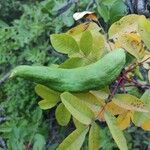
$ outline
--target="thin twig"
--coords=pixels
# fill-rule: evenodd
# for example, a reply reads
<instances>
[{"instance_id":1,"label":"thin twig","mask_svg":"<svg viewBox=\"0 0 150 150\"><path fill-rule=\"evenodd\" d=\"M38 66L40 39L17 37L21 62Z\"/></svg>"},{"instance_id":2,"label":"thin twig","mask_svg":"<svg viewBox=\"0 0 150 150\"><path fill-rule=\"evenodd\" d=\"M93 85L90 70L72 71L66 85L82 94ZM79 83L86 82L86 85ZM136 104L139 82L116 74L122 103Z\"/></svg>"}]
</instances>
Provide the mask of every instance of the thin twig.
<instances>
[{"instance_id":1,"label":"thin twig","mask_svg":"<svg viewBox=\"0 0 150 150\"><path fill-rule=\"evenodd\" d=\"M144 85L132 79L127 78L129 77L124 76L124 79L131 83L135 84L136 86L145 88L146 89L150 89L150 86Z\"/></svg>"}]
</instances>

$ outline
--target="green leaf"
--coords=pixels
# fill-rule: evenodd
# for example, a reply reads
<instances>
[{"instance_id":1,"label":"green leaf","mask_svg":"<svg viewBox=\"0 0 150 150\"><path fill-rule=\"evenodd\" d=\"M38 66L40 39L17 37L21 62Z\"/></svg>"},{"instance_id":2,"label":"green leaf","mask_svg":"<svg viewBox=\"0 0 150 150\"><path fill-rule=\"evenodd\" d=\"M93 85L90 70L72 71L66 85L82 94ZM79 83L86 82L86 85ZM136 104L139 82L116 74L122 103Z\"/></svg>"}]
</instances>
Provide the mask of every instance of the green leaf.
<instances>
[{"instance_id":1,"label":"green leaf","mask_svg":"<svg viewBox=\"0 0 150 150\"><path fill-rule=\"evenodd\" d=\"M41 109L49 109L55 106L60 100L60 93L52 90L45 86L38 84L35 88L35 90L38 95L44 99L45 100L42 100L38 103Z\"/></svg>"},{"instance_id":2,"label":"green leaf","mask_svg":"<svg viewBox=\"0 0 150 150\"><path fill-rule=\"evenodd\" d=\"M141 37L148 49L150 49L150 21L148 19L147 20L145 16L140 16L140 18L138 22L138 30Z\"/></svg>"},{"instance_id":3,"label":"green leaf","mask_svg":"<svg viewBox=\"0 0 150 150\"><path fill-rule=\"evenodd\" d=\"M108 22L110 18L110 14L108 6L103 4L104 3L99 3L98 6L98 11L100 15L104 20L106 22Z\"/></svg>"},{"instance_id":4,"label":"green leaf","mask_svg":"<svg viewBox=\"0 0 150 150\"><path fill-rule=\"evenodd\" d=\"M134 96L129 94L116 94L114 99L113 100L114 103L119 106L125 109L135 111L145 112L149 112L150 110L150 105L147 104L141 100Z\"/></svg>"},{"instance_id":5,"label":"green leaf","mask_svg":"<svg viewBox=\"0 0 150 150\"><path fill-rule=\"evenodd\" d=\"M81 122L81 123L89 125L95 118L94 112L82 101L75 96L69 93L69 92L65 92L61 94L61 99L63 103L68 110L73 116L75 118Z\"/></svg>"},{"instance_id":6,"label":"green leaf","mask_svg":"<svg viewBox=\"0 0 150 150\"><path fill-rule=\"evenodd\" d=\"M85 137L89 129L90 128L84 127L86 128L79 128L74 131L66 138L65 139L58 147L57 150L80 150L81 147L85 139Z\"/></svg>"},{"instance_id":7,"label":"green leaf","mask_svg":"<svg viewBox=\"0 0 150 150\"><path fill-rule=\"evenodd\" d=\"M46 100L48 100L53 103L61 101L60 100L60 93L52 90L47 87L43 85L38 84L35 88L35 92L42 98Z\"/></svg>"},{"instance_id":8,"label":"green leaf","mask_svg":"<svg viewBox=\"0 0 150 150\"><path fill-rule=\"evenodd\" d=\"M52 102L48 100L42 100L38 102L39 107L44 110L54 108L52 107L56 106L57 102Z\"/></svg>"},{"instance_id":9,"label":"green leaf","mask_svg":"<svg viewBox=\"0 0 150 150\"><path fill-rule=\"evenodd\" d=\"M100 99L98 99L93 95L91 93L87 92L88 93L76 93L72 95L74 95L82 101L86 103L84 104L88 104L87 105L94 113L95 111L95 115L100 109L101 106L102 108L102 101L101 103Z\"/></svg>"},{"instance_id":10,"label":"green leaf","mask_svg":"<svg viewBox=\"0 0 150 150\"><path fill-rule=\"evenodd\" d=\"M43 135L39 134L36 134L34 138L34 141L33 150L40 150L44 149L46 142Z\"/></svg>"},{"instance_id":11,"label":"green leaf","mask_svg":"<svg viewBox=\"0 0 150 150\"><path fill-rule=\"evenodd\" d=\"M73 117L73 122L76 128L82 128L86 126Z\"/></svg>"},{"instance_id":12,"label":"green leaf","mask_svg":"<svg viewBox=\"0 0 150 150\"><path fill-rule=\"evenodd\" d=\"M134 120L132 120L135 125L137 126L141 126L142 124L143 123L148 120L150 119L150 113L136 112L134 112L133 119ZM144 103L149 104L150 104L149 97L150 99L150 90L149 90L145 91L146 92L142 95L141 99Z\"/></svg>"},{"instance_id":13,"label":"green leaf","mask_svg":"<svg viewBox=\"0 0 150 150\"><path fill-rule=\"evenodd\" d=\"M95 31L99 32L101 29L96 23L92 22L87 22L89 23L85 22L87 23L82 23L78 25L73 28L70 29L67 33L73 37L79 44L80 42L80 40L83 32L88 31L90 31L92 34L93 31L97 32Z\"/></svg>"},{"instance_id":14,"label":"green leaf","mask_svg":"<svg viewBox=\"0 0 150 150\"><path fill-rule=\"evenodd\" d=\"M79 52L79 48L77 43L73 37L65 33L61 34L52 34L50 37L52 45L57 52L58 50L58 52L70 55L74 54Z\"/></svg>"},{"instance_id":15,"label":"green leaf","mask_svg":"<svg viewBox=\"0 0 150 150\"><path fill-rule=\"evenodd\" d=\"M123 1L124 0L115 0L113 4L110 8L110 22L111 24L119 19L127 13L127 7Z\"/></svg>"},{"instance_id":16,"label":"green leaf","mask_svg":"<svg viewBox=\"0 0 150 150\"><path fill-rule=\"evenodd\" d=\"M89 150L99 150L100 144L100 127L94 122L91 127L90 129L89 136Z\"/></svg>"},{"instance_id":17,"label":"green leaf","mask_svg":"<svg viewBox=\"0 0 150 150\"><path fill-rule=\"evenodd\" d=\"M80 48L82 52L83 52L85 56L88 56L91 51L92 51L93 47L92 46L93 42L92 35L90 31L85 31L84 33L83 31L80 41Z\"/></svg>"},{"instance_id":18,"label":"green leaf","mask_svg":"<svg viewBox=\"0 0 150 150\"><path fill-rule=\"evenodd\" d=\"M66 109L63 103L60 103L57 107L55 113L56 119L59 125L64 126L65 126L69 123L71 116L70 112Z\"/></svg>"},{"instance_id":19,"label":"green leaf","mask_svg":"<svg viewBox=\"0 0 150 150\"><path fill-rule=\"evenodd\" d=\"M104 115L106 122L109 128L114 140L115 140L116 143L120 150L128 150L127 143L122 131L121 130L117 125L117 123L116 118L109 113L107 112L105 112Z\"/></svg>"},{"instance_id":20,"label":"green leaf","mask_svg":"<svg viewBox=\"0 0 150 150\"><path fill-rule=\"evenodd\" d=\"M78 67L83 66L84 66L85 63L83 58L75 57L68 59L63 63L58 66L61 68L65 68L69 69Z\"/></svg>"},{"instance_id":21,"label":"green leaf","mask_svg":"<svg viewBox=\"0 0 150 150\"><path fill-rule=\"evenodd\" d=\"M90 60L91 58L93 62L94 62L100 59L104 53L105 51L105 41L103 36L99 31L95 30L91 31L91 32L93 39L93 50L91 52L89 58L90 56Z\"/></svg>"}]
</instances>

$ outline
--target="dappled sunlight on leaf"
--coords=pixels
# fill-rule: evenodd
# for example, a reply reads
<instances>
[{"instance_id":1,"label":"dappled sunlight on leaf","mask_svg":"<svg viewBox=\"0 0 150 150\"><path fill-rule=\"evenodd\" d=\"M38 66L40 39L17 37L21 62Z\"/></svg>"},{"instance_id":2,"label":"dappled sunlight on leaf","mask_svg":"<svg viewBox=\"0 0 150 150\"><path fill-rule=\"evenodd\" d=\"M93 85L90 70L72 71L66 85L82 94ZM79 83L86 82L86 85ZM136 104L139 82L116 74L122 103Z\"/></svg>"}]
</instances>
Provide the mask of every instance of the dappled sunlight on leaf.
<instances>
[{"instance_id":1,"label":"dappled sunlight on leaf","mask_svg":"<svg viewBox=\"0 0 150 150\"><path fill-rule=\"evenodd\" d=\"M148 19L147 20L145 16L140 16L140 19L138 21L138 31L141 37L141 38L149 50L150 50L150 21Z\"/></svg>"}]
</instances>

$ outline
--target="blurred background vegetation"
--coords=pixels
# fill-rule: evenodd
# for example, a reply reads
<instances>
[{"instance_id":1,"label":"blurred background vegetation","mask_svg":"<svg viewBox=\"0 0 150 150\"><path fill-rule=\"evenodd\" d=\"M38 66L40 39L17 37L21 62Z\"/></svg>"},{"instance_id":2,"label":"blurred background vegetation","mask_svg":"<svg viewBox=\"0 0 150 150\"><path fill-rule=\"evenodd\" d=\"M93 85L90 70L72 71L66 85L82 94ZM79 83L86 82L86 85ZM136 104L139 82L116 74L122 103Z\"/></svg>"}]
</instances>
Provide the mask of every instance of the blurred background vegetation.
<instances>
[{"instance_id":1,"label":"blurred background vegetation","mask_svg":"<svg viewBox=\"0 0 150 150\"><path fill-rule=\"evenodd\" d=\"M24 64L39 65L45 65L47 66L53 63L62 63L67 57L54 51L50 44L49 35L53 33L58 33L66 31L78 23L73 21L72 15L77 11L83 11L87 10L91 11L95 11L106 31L111 24L130 12L130 7L122 0L99 0L95 1L85 0L22 0L0 0L0 150L28 150L32 149L35 150L55 150L57 146L75 127L71 124L66 127L60 127L55 120L53 109L49 111L42 111L38 106L38 98L34 91L35 84L22 79L18 79L11 81L6 79L11 69L18 65ZM131 127L125 131L129 146L133 150L145 150L150 149L150 135L149 133L135 127ZM117 149L105 124L102 124L103 128L101 135L102 136L101 147L104 150L108 150ZM85 142L82 149L87 150L87 143Z\"/></svg>"}]
</instances>

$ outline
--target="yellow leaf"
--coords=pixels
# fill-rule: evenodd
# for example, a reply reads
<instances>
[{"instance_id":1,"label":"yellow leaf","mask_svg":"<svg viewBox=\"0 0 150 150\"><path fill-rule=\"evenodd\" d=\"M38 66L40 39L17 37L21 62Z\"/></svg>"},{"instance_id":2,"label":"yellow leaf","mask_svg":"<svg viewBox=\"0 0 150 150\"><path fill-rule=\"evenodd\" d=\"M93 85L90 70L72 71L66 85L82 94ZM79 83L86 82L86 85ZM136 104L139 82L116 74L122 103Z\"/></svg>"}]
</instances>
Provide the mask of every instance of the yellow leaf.
<instances>
[{"instance_id":1,"label":"yellow leaf","mask_svg":"<svg viewBox=\"0 0 150 150\"><path fill-rule=\"evenodd\" d=\"M150 120L148 120L144 122L141 126L141 129L142 127L145 131L146 130L150 131Z\"/></svg>"},{"instance_id":2,"label":"yellow leaf","mask_svg":"<svg viewBox=\"0 0 150 150\"><path fill-rule=\"evenodd\" d=\"M117 117L117 121L118 125L122 131L123 130L125 129L130 125L131 115L132 117L132 112L128 111L129 112L126 112L122 114L121 114Z\"/></svg>"},{"instance_id":3,"label":"yellow leaf","mask_svg":"<svg viewBox=\"0 0 150 150\"><path fill-rule=\"evenodd\" d=\"M132 15L128 15L122 18L118 21L111 25L111 26L108 32L109 33L109 37L110 39L114 39L114 40L126 33L137 32L138 28L138 24L137 22L139 18L139 15L131 14Z\"/></svg>"},{"instance_id":4,"label":"yellow leaf","mask_svg":"<svg viewBox=\"0 0 150 150\"><path fill-rule=\"evenodd\" d=\"M120 47L123 48L128 52L139 60L140 60L144 57L145 53L144 52L144 48L141 40L139 35L135 33L127 33L129 34L124 34L120 37L119 38L116 42L116 45L119 49Z\"/></svg>"},{"instance_id":5,"label":"yellow leaf","mask_svg":"<svg viewBox=\"0 0 150 150\"><path fill-rule=\"evenodd\" d=\"M83 32L86 31L92 31L90 32L95 31L99 32L101 29L96 23L92 22L86 22L88 23L84 23L80 24L73 28L68 31L67 30L67 34L71 35L79 44L79 42Z\"/></svg>"},{"instance_id":6,"label":"yellow leaf","mask_svg":"<svg viewBox=\"0 0 150 150\"><path fill-rule=\"evenodd\" d=\"M134 112L133 116L132 121L136 126L140 127L141 125L142 124L146 121L150 119L150 112L147 113L143 112ZM150 98L150 90L147 90L147 92L146 90L140 99L142 101L147 104L150 104L150 100L149 102Z\"/></svg>"},{"instance_id":7,"label":"yellow leaf","mask_svg":"<svg viewBox=\"0 0 150 150\"><path fill-rule=\"evenodd\" d=\"M107 103L106 108L105 106L105 110L108 110L111 114L116 115L121 114L126 112L127 110L121 107L120 107L111 101L112 102Z\"/></svg>"},{"instance_id":8,"label":"yellow leaf","mask_svg":"<svg viewBox=\"0 0 150 150\"><path fill-rule=\"evenodd\" d=\"M149 112L150 110L150 105L149 105L145 103L141 100L134 96L129 94L117 94L113 100L114 103L119 106L125 109L134 111L145 112Z\"/></svg>"},{"instance_id":9,"label":"yellow leaf","mask_svg":"<svg viewBox=\"0 0 150 150\"><path fill-rule=\"evenodd\" d=\"M138 31L143 41L144 42L148 49L150 49L150 21L148 19L147 20L145 16L140 16L140 19L138 21Z\"/></svg>"}]
</instances>

